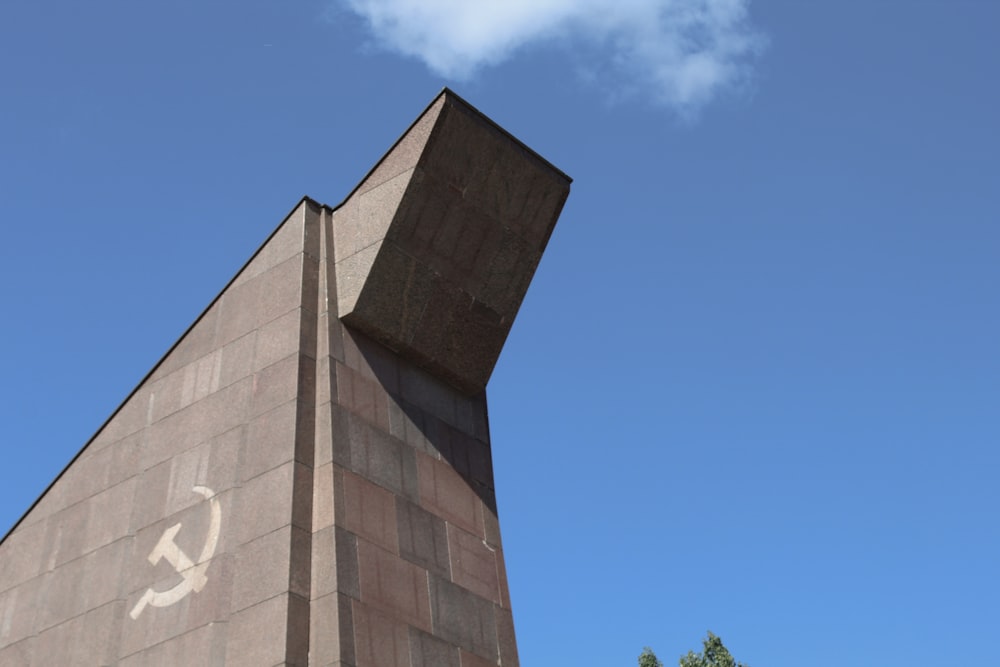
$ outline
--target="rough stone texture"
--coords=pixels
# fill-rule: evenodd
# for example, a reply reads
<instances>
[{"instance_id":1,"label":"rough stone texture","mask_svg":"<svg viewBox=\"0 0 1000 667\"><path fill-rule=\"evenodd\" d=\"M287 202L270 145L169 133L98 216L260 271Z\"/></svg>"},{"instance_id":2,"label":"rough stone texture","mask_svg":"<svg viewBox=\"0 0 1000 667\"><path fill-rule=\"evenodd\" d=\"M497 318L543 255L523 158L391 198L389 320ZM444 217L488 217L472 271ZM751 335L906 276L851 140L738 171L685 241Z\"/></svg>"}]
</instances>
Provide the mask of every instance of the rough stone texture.
<instances>
[{"instance_id":1,"label":"rough stone texture","mask_svg":"<svg viewBox=\"0 0 1000 667\"><path fill-rule=\"evenodd\" d=\"M342 320L470 394L484 389L569 190L570 180L456 97L445 93L427 110L401 142L334 215L337 242L336 269L338 305Z\"/></svg>"},{"instance_id":2,"label":"rough stone texture","mask_svg":"<svg viewBox=\"0 0 1000 667\"><path fill-rule=\"evenodd\" d=\"M343 667L451 667L518 664L496 509L484 386L569 188L569 180L447 90L443 92L340 208L331 209L305 198L0 544L0 664L23 665L337 665Z\"/></svg>"}]
</instances>

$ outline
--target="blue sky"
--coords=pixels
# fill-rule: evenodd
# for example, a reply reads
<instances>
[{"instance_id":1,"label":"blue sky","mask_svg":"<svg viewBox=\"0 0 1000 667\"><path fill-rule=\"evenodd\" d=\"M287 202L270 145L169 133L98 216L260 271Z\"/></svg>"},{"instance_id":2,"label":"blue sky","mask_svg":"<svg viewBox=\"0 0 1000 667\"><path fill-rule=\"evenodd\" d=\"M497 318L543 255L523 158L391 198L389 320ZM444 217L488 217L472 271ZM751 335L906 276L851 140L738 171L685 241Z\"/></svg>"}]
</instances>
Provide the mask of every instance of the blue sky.
<instances>
[{"instance_id":1,"label":"blue sky","mask_svg":"<svg viewBox=\"0 0 1000 667\"><path fill-rule=\"evenodd\" d=\"M786 0L512 1L499 6L434 0L91 2L7 0L0 7L0 299L4 324L0 338L0 531L9 528L303 195L337 204L443 85L448 85L574 178L573 190L489 387L498 497L522 664L629 666L647 644L670 666L711 628L752 667L981 664L1000 625L1000 353L1000 171L999 4L985 0L847 0L831 3Z\"/></svg>"}]
</instances>

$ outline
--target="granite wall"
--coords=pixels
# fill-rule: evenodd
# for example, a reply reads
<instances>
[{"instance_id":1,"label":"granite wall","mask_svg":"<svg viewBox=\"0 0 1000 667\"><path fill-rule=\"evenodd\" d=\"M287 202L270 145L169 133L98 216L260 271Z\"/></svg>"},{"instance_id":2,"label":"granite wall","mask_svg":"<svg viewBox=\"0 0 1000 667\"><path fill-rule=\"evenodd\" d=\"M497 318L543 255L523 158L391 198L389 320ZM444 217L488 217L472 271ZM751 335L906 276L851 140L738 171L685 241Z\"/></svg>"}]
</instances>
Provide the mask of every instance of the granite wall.
<instances>
[{"instance_id":1,"label":"granite wall","mask_svg":"<svg viewBox=\"0 0 1000 667\"><path fill-rule=\"evenodd\" d=\"M495 499L485 385L569 189L568 179L446 89L345 201L334 209L305 198L0 544L0 665L299 665L378 667L517 665L517 654Z\"/></svg>"}]
</instances>

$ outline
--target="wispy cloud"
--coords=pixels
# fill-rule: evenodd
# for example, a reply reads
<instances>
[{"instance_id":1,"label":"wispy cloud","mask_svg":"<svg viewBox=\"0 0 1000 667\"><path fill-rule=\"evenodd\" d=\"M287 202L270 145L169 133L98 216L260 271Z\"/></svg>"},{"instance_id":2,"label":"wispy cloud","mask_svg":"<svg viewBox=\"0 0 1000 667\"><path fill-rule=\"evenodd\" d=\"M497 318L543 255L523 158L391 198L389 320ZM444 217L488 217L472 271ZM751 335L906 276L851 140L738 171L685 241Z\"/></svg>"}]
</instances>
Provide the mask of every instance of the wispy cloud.
<instances>
[{"instance_id":1,"label":"wispy cloud","mask_svg":"<svg viewBox=\"0 0 1000 667\"><path fill-rule=\"evenodd\" d=\"M695 112L721 91L746 83L753 59L765 41L748 21L748 0L339 0L367 21L377 42L387 48L423 60L429 68L447 78L467 79L484 67L496 65L513 56L520 48L544 42L557 43L567 48L575 69L587 71L592 80L616 95L645 94L685 115Z\"/></svg>"}]
</instances>

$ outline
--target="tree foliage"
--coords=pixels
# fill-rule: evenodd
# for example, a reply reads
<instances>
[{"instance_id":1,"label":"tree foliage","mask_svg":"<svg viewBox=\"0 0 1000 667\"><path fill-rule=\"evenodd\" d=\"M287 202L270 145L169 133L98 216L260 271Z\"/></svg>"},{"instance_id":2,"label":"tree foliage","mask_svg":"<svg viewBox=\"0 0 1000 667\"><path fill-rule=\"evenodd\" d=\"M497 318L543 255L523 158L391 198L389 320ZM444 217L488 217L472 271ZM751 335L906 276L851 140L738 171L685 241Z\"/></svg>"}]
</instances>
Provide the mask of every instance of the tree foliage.
<instances>
[{"instance_id":1,"label":"tree foliage","mask_svg":"<svg viewBox=\"0 0 1000 667\"><path fill-rule=\"evenodd\" d=\"M749 667L745 664L737 662L725 647L720 638L709 631L703 642L703 649L701 653L690 652L685 656L681 657L679 663L680 667Z\"/></svg>"},{"instance_id":2,"label":"tree foliage","mask_svg":"<svg viewBox=\"0 0 1000 667\"><path fill-rule=\"evenodd\" d=\"M638 662L639 667L664 667L663 663L656 656L649 647L645 647L639 657Z\"/></svg>"},{"instance_id":3,"label":"tree foliage","mask_svg":"<svg viewBox=\"0 0 1000 667\"><path fill-rule=\"evenodd\" d=\"M718 636L709 631L703 642L703 649L701 653L696 653L689 651L687 655L681 657L679 661L679 667L749 667L744 663L739 663L735 661ZM638 658L638 667L664 667L662 662L656 656L650 648L646 646Z\"/></svg>"}]
</instances>

